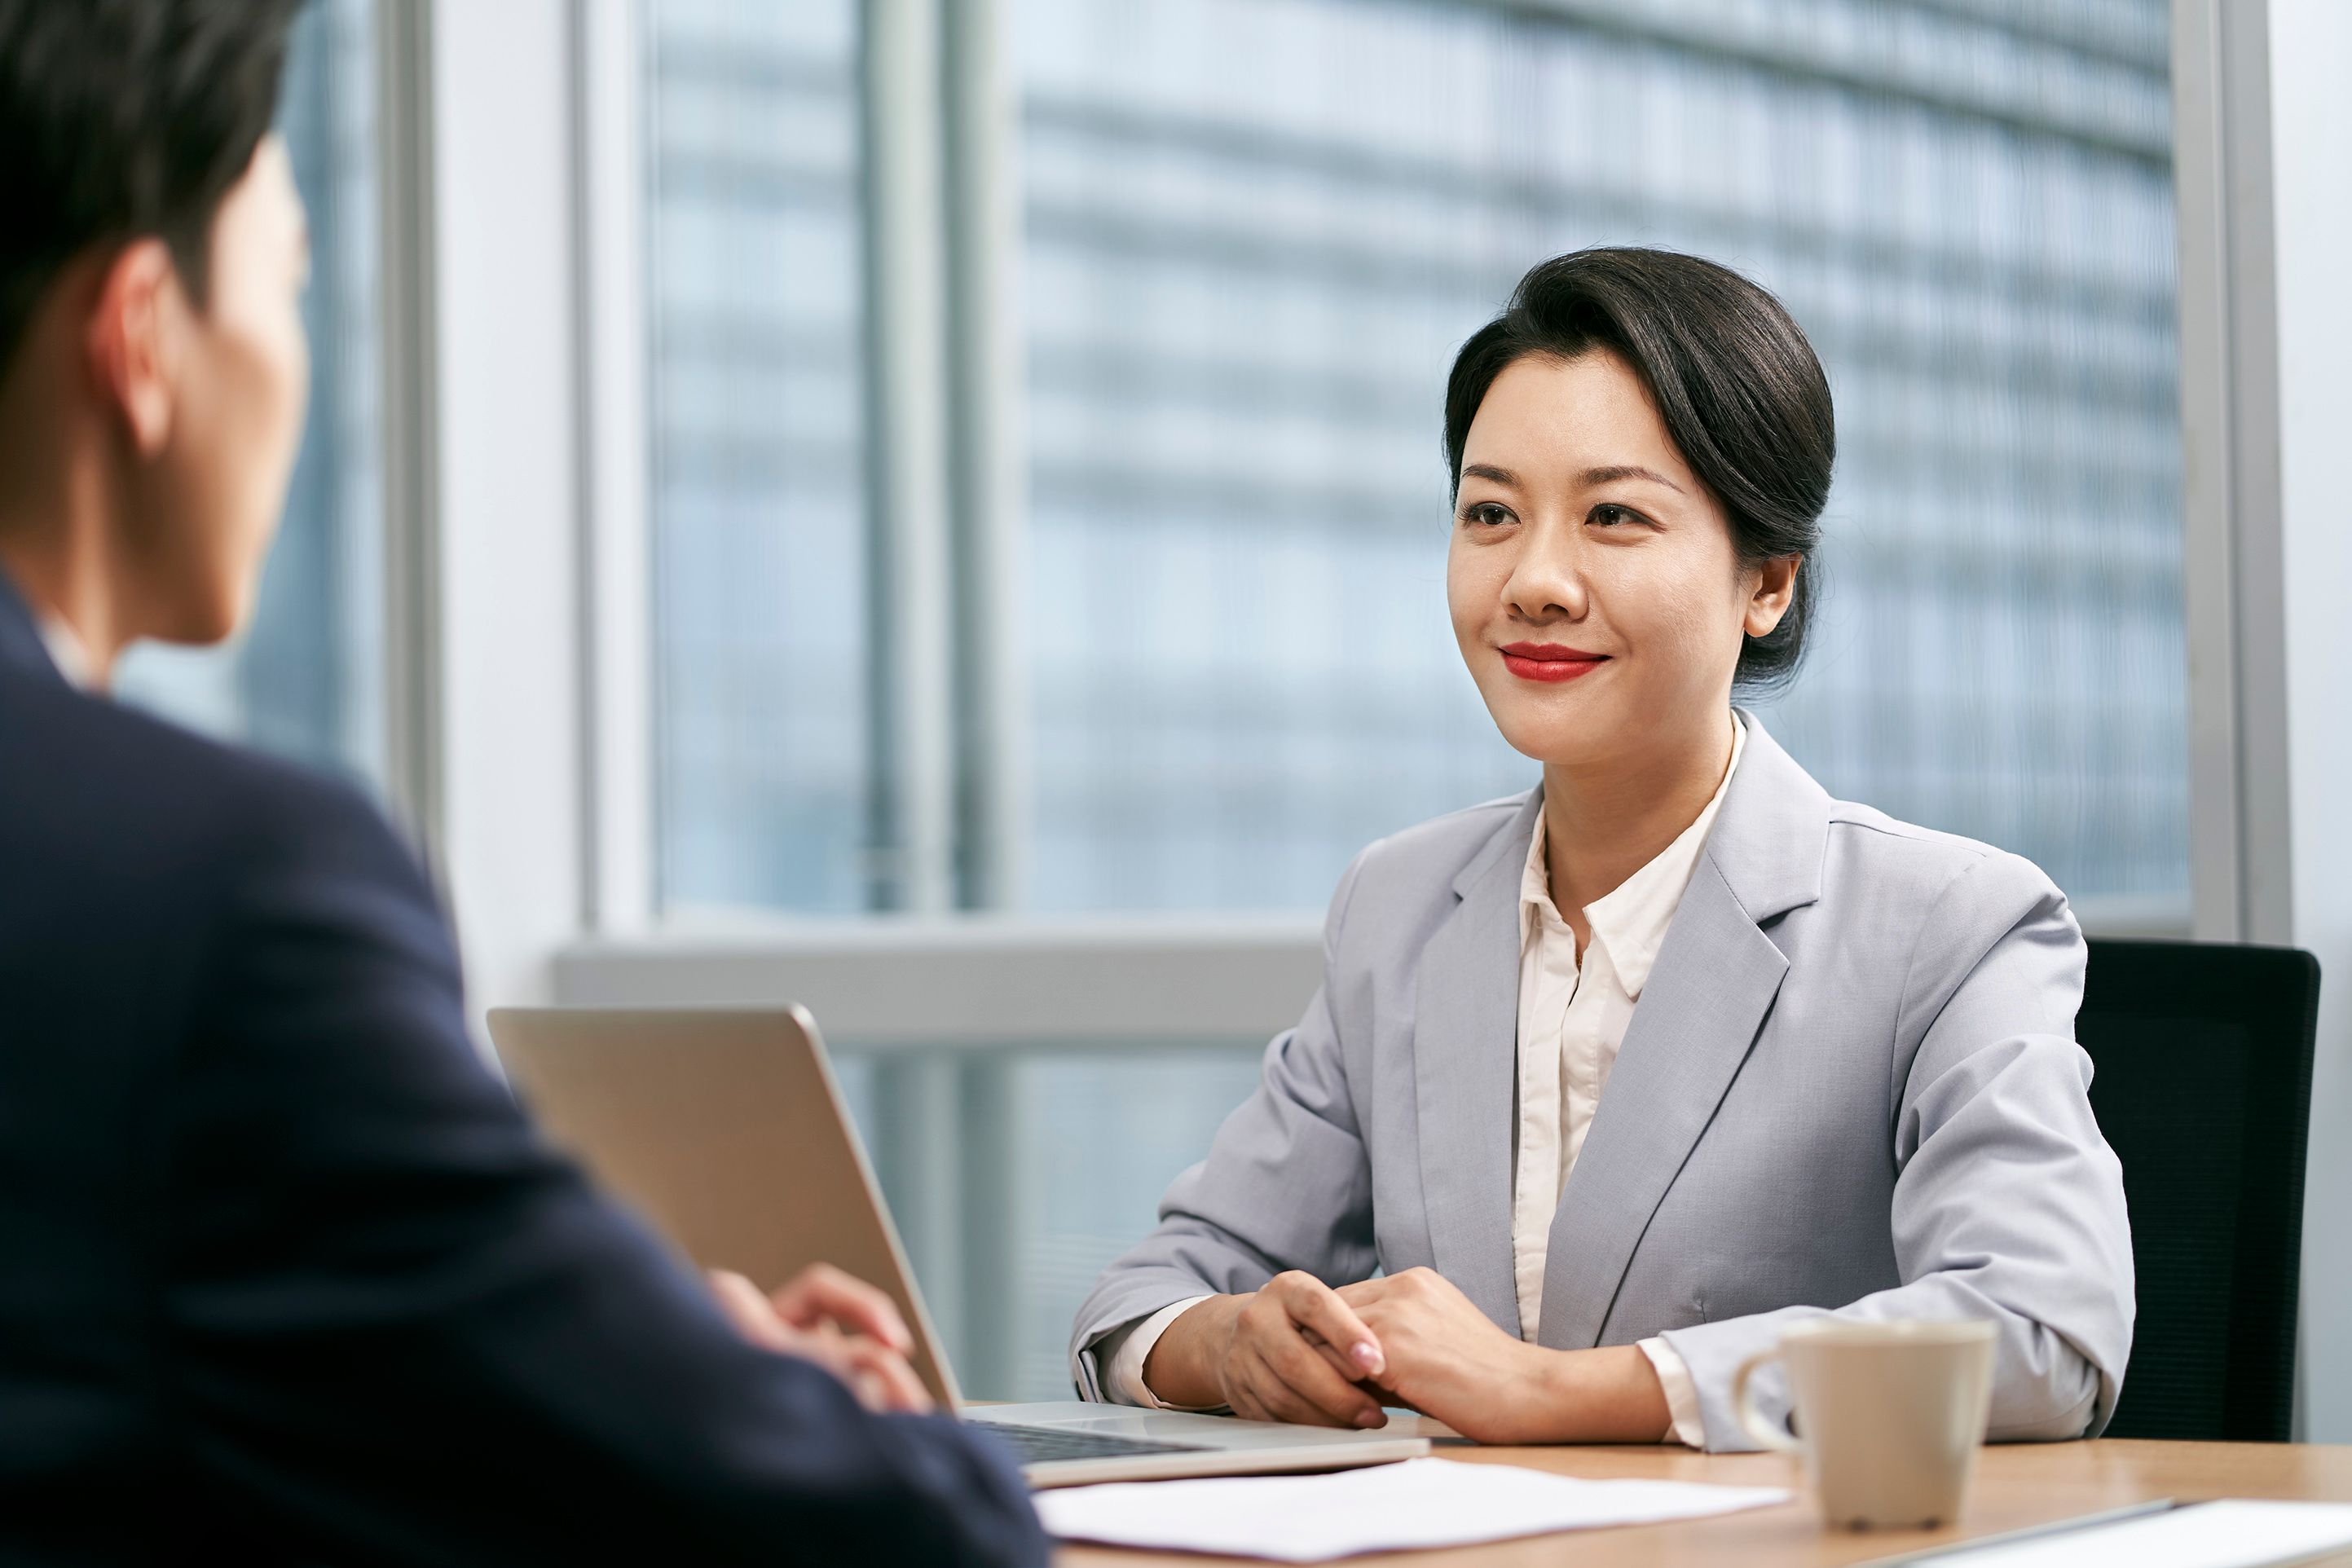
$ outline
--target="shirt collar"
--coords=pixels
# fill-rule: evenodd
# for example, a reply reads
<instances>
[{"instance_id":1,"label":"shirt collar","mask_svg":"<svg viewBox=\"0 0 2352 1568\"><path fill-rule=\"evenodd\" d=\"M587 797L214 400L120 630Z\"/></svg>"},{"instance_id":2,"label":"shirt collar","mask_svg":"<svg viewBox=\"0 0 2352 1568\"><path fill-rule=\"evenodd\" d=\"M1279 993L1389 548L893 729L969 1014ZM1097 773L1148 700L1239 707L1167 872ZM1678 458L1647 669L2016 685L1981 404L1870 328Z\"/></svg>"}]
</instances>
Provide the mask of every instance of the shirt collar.
<instances>
[{"instance_id":1,"label":"shirt collar","mask_svg":"<svg viewBox=\"0 0 2352 1568\"><path fill-rule=\"evenodd\" d=\"M35 628L51 661L66 682L79 690L89 691L95 688L93 668L84 643L72 627L60 618L35 612L34 619Z\"/></svg>"},{"instance_id":2,"label":"shirt collar","mask_svg":"<svg viewBox=\"0 0 2352 1568\"><path fill-rule=\"evenodd\" d=\"M1745 721L1736 711L1731 755L1717 791L1693 822L1665 848L1610 893L1583 908L1594 941L1603 946L1627 995L1639 997L1739 763L1747 740ZM1538 811L1521 884L1521 942L1540 923L1564 925L1549 892L1545 816Z\"/></svg>"}]
</instances>

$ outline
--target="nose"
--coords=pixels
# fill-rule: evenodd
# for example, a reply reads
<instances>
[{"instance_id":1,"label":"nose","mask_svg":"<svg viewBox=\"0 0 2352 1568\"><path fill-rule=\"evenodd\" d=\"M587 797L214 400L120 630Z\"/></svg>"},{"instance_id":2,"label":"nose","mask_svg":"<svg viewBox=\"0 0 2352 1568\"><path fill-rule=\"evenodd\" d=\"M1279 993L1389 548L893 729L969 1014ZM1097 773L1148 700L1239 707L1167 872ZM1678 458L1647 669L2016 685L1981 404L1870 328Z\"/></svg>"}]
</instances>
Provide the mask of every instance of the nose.
<instances>
[{"instance_id":1,"label":"nose","mask_svg":"<svg viewBox=\"0 0 2352 1568\"><path fill-rule=\"evenodd\" d=\"M1582 555L1580 532L1570 521L1543 517L1522 533L1523 545L1501 590L1504 605L1516 618L1534 623L1565 619L1572 622L1583 619L1589 606L1589 589Z\"/></svg>"}]
</instances>

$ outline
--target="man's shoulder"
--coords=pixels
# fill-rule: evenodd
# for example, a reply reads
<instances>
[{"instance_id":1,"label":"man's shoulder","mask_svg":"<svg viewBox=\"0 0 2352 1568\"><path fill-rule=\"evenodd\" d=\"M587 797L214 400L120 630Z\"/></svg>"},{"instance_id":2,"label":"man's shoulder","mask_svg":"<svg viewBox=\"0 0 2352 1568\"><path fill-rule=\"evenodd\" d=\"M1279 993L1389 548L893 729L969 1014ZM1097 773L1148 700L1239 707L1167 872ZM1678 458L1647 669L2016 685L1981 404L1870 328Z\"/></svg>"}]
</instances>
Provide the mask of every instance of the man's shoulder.
<instances>
[{"instance_id":1,"label":"man's shoulder","mask_svg":"<svg viewBox=\"0 0 2352 1568\"><path fill-rule=\"evenodd\" d=\"M216 741L129 706L44 683L0 679L0 754L13 759L0 773L0 861L25 874L48 866L97 879L111 871L132 873L150 889L163 891L180 875L214 881L285 863L411 875L414 865L373 805L352 784L310 767Z\"/></svg>"}]
</instances>

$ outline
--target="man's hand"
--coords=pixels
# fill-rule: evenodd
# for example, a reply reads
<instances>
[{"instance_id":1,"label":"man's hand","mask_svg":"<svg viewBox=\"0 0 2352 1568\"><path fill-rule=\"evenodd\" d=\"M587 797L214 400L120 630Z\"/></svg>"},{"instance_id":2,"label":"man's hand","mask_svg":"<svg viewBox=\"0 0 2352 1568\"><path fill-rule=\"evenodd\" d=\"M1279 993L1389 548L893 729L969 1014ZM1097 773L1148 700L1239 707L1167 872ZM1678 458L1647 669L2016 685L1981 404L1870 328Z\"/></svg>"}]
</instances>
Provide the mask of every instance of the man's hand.
<instances>
[{"instance_id":1,"label":"man's hand","mask_svg":"<svg viewBox=\"0 0 2352 1568\"><path fill-rule=\"evenodd\" d=\"M739 1333L756 1347L815 1362L839 1378L870 1411L925 1412L932 1408L930 1398L908 1362L914 1342L893 1301L884 1292L830 1266L816 1263L769 1297L741 1275L716 1269L708 1278L718 1304Z\"/></svg>"},{"instance_id":2,"label":"man's hand","mask_svg":"<svg viewBox=\"0 0 2352 1568\"><path fill-rule=\"evenodd\" d=\"M1570 1441L1655 1442L1670 1423L1664 1392L1647 1357L1635 1346L1568 1352L1532 1346L1500 1328L1444 1278L1426 1267L1341 1288L1337 1295L1378 1338L1386 1360L1378 1383L1400 1403L1436 1418L1478 1442L1517 1444Z\"/></svg>"},{"instance_id":3,"label":"man's hand","mask_svg":"<svg viewBox=\"0 0 2352 1568\"><path fill-rule=\"evenodd\" d=\"M1245 1418L1367 1428L1386 1423L1379 1395L1364 1384L1383 1371L1382 1344L1338 1293L1309 1274L1295 1270L1278 1276L1254 1294L1213 1298L1186 1310L1169 1326L1146 1362L1143 1379L1155 1394L1171 1403L1200 1407L1223 1403Z\"/></svg>"}]
</instances>

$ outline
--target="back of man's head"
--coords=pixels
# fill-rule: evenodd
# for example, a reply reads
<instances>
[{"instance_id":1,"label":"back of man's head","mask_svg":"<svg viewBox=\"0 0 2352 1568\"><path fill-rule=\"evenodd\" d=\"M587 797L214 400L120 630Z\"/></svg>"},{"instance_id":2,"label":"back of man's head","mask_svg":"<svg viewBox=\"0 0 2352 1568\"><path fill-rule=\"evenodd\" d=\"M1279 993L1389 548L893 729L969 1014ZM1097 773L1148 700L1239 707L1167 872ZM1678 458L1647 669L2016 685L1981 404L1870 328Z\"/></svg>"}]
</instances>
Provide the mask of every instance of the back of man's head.
<instances>
[{"instance_id":1,"label":"back of man's head","mask_svg":"<svg viewBox=\"0 0 2352 1568\"><path fill-rule=\"evenodd\" d=\"M208 281L210 226L222 199L246 171L274 118L288 30L301 0L0 0L0 375L5 374L28 318L66 264L90 247L150 235L166 241L189 294L201 303Z\"/></svg>"},{"instance_id":2,"label":"back of man's head","mask_svg":"<svg viewBox=\"0 0 2352 1568\"><path fill-rule=\"evenodd\" d=\"M0 0L0 563L44 617L78 636L97 679L124 646L142 637L205 643L227 636L247 615L299 437L309 365L299 306L308 259L301 208L284 147L271 132L290 27L302 0Z\"/></svg>"}]
</instances>

